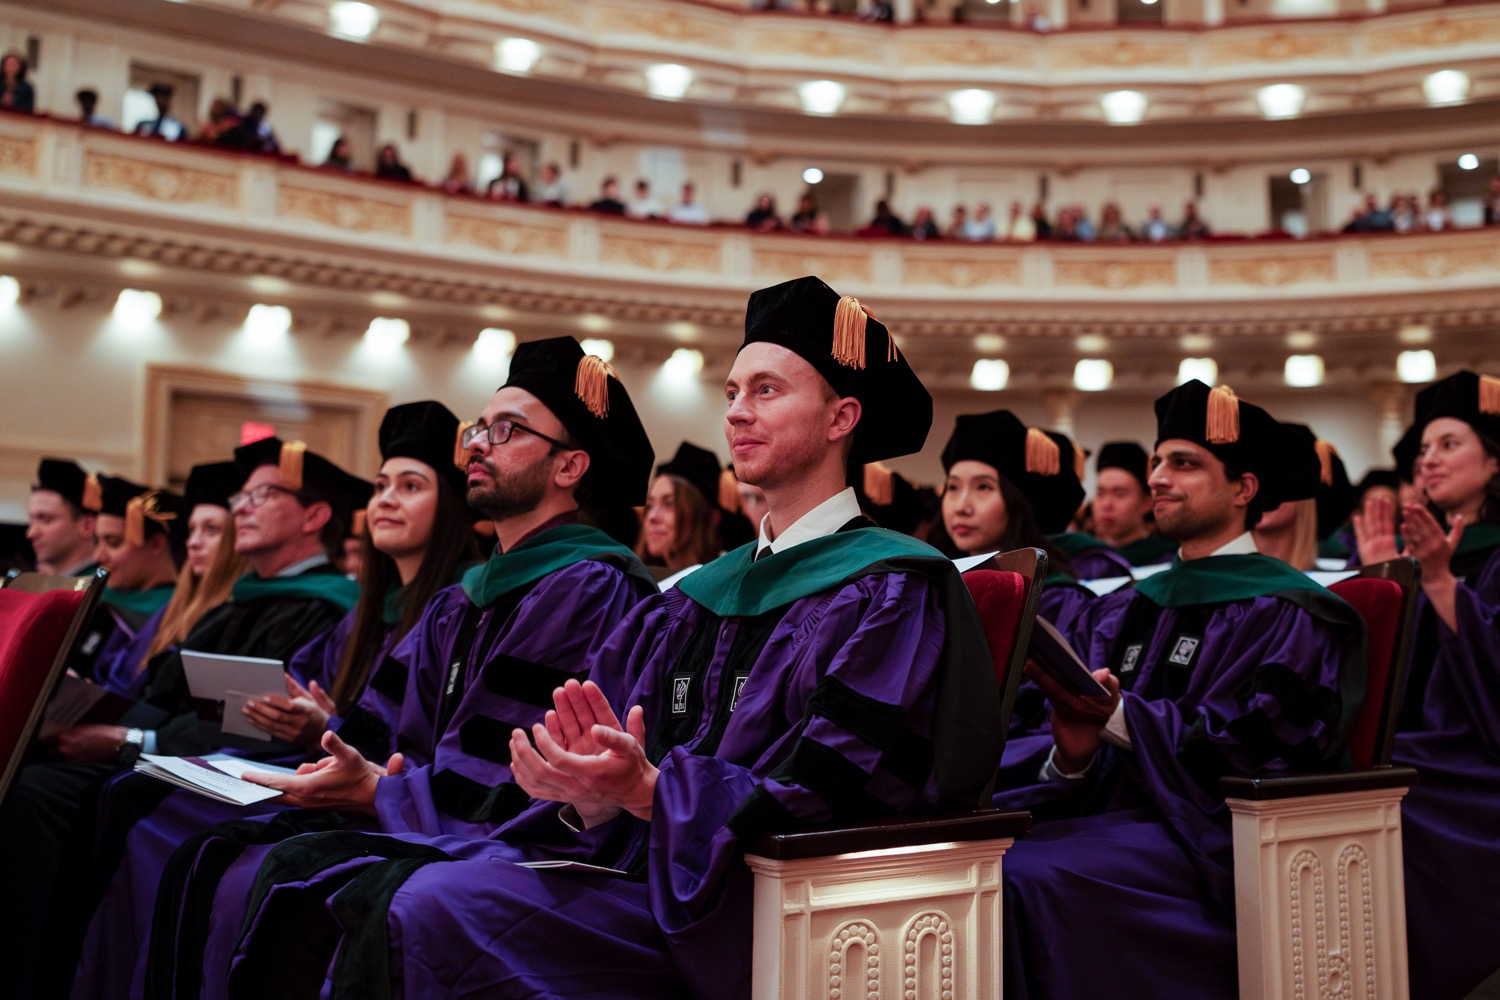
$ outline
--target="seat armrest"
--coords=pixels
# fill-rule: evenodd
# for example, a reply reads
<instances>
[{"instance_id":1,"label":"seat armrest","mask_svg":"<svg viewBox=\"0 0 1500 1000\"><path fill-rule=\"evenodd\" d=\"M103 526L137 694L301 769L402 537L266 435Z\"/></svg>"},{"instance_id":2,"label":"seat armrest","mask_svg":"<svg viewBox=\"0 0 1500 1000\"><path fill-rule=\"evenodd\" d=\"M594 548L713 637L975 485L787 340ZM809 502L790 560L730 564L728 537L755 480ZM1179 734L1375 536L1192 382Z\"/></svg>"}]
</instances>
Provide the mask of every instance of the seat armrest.
<instances>
[{"instance_id":1,"label":"seat armrest","mask_svg":"<svg viewBox=\"0 0 1500 1000\"><path fill-rule=\"evenodd\" d=\"M974 810L969 812L899 817L852 826L763 835L744 844L746 853L779 860L792 860L878 850L887 850L944 843L957 843L1017 837L1031 831L1031 815L1027 812L1002 812L994 810Z\"/></svg>"},{"instance_id":2,"label":"seat armrest","mask_svg":"<svg viewBox=\"0 0 1500 1000\"><path fill-rule=\"evenodd\" d=\"M1264 801L1336 793L1369 791L1415 785L1419 779L1416 770L1409 767L1382 766L1350 771L1257 777L1243 776L1229 776L1220 779L1220 790L1224 797L1255 801Z\"/></svg>"}]
</instances>

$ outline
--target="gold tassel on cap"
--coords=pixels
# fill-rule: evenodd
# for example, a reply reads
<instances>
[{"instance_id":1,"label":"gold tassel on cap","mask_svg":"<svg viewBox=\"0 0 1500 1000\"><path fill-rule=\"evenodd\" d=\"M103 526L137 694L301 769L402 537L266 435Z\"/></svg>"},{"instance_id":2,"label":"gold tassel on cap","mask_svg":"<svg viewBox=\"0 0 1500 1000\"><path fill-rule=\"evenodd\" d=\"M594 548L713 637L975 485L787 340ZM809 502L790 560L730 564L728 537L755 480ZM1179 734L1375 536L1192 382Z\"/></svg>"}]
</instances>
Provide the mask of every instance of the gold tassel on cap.
<instances>
[{"instance_id":1,"label":"gold tassel on cap","mask_svg":"<svg viewBox=\"0 0 1500 1000\"><path fill-rule=\"evenodd\" d=\"M1326 486L1332 486L1334 481L1333 460L1338 454L1336 449L1332 442L1322 439L1315 439L1315 447L1320 465L1320 482Z\"/></svg>"},{"instance_id":2,"label":"gold tassel on cap","mask_svg":"<svg viewBox=\"0 0 1500 1000\"><path fill-rule=\"evenodd\" d=\"M1500 377L1488 375L1479 375L1478 406L1480 413L1488 415L1500 415Z\"/></svg>"},{"instance_id":3,"label":"gold tassel on cap","mask_svg":"<svg viewBox=\"0 0 1500 1000\"><path fill-rule=\"evenodd\" d=\"M863 488L866 495L872 503L878 506L889 506L894 501L894 472L882 462L865 464L863 472Z\"/></svg>"},{"instance_id":4,"label":"gold tassel on cap","mask_svg":"<svg viewBox=\"0 0 1500 1000\"><path fill-rule=\"evenodd\" d=\"M81 500L81 505L84 509L96 513L102 511L103 504L102 489L98 475L90 472L86 477Z\"/></svg>"},{"instance_id":5,"label":"gold tassel on cap","mask_svg":"<svg viewBox=\"0 0 1500 1000\"><path fill-rule=\"evenodd\" d=\"M477 426L478 421L460 421L455 435L454 454L454 465L461 470L465 470L468 464L469 454L463 442L465 434L470 428Z\"/></svg>"},{"instance_id":6,"label":"gold tassel on cap","mask_svg":"<svg viewBox=\"0 0 1500 1000\"><path fill-rule=\"evenodd\" d=\"M738 486L738 481L731 469L727 468L720 473L717 486L718 494L718 505L721 509L731 513L740 513L742 509L742 501Z\"/></svg>"},{"instance_id":7,"label":"gold tassel on cap","mask_svg":"<svg viewBox=\"0 0 1500 1000\"><path fill-rule=\"evenodd\" d=\"M139 547L145 544L145 522L147 517L165 529L168 522L176 519L177 514L160 510L157 491L152 491L129 499L126 506L124 539L126 546Z\"/></svg>"},{"instance_id":8,"label":"gold tassel on cap","mask_svg":"<svg viewBox=\"0 0 1500 1000\"><path fill-rule=\"evenodd\" d=\"M1026 432L1025 449L1025 470L1029 473L1051 476L1059 473L1061 466L1060 448L1057 443L1039 428L1029 427Z\"/></svg>"},{"instance_id":9,"label":"gold tassel on cap","mask_svg":"<svg viewBox=\"0 0 1500 1000\"><path fill-rule=\"evenodd\" d=\"M1211 390L1207 401L1206 428L1205 436L1210 444L1218 445L1236 443L1240 437L1239 402L1233 390L1225 384Z\"/></svg>"},{"instance_id":10,"label":"gold tassel on cap","mask_svg":"<svg viewBox=\"0 0 1500 1000\"><path fill-rule=\"evenodd\" d=\"M367 514L366 510L360 509L352 512L350 532L351 536L357 538L362 538L366 535L367 521Z\"/></svg>"},{"instance_id":11,"label":"gold tassel on cap","mask_svg":"<svg viewBox=\"0 0 1500 1000\"><path fill-rule=\"evenodd\" d=\"M285 487L292 490L301 490L304 484L304 458L307 445L301 441L291 441L282 443L279 459L279 473Z\"/></svg>"},{"instance_id":12,"label":"gold tassel on cap","mask_svg":"<svg viewBox=\"0 0 1500 1000\"><path fill-rule=\"evenodd\" d=\"M835 310L833 339L831 353L835 360L848 367L863 369L867 366L866 337L867 319L875 319L875 315L854 296L843 296L839 300ZM886 362L897 361L898 353L893 336L887 331L887 343Z\"/></svg>"},{"instance_id":13,"label":"gold tassel on cap","mask_svg":"<svg viewBox=\"0 0 1500 1000\"><path fill-rule=\"evenodd\" d=\"M608 378L612 376L618 378L613 368L602 359L594 355L587 354L578 362L575 379L575 393L592 415L601 419L606 418L608 411Z\"/></svg>"}]
</instances>

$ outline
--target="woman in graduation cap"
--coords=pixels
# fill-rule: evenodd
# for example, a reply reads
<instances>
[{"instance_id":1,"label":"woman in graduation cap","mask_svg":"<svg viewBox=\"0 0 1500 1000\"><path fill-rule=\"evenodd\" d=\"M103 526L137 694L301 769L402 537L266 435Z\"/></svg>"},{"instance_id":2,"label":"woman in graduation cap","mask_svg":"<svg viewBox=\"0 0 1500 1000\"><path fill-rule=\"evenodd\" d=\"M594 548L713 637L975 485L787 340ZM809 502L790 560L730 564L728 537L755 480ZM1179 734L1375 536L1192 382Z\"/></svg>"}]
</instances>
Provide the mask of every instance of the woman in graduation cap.
<instances>
[{"instance_id":1,"label":"woman in graduation cap","mask_svg":"<svg viewBox=\"0 0 1500 1000\"><path fill-rule=\"evenodd\" d=\"M648 492L636 554L649 566L663 566L674 572L712 561L722 551L717 522L724 512L721 502L722 474L718 459L713 453L684 441L671 460L659 466ZM737 488L731 491L734 502L738 500Z\"/></svg>"},{"instance_id":2,"label":"woman in graduation cap","mask_svg":"<svg viewBox=\"0 0 1500 1000\"><path fill-rule=\"evenodd\" d=\"M1394 763L1416 767L1421 777L1402 803L1409 965L1412 995L1441 1000L1466 996L1500 965L1500 906L1490 874L1500 865L1500 796L1500 635L1500 378L1463 370L1418 395L1419 446L1414 470L1430 503L1408 503L1401 510L1404 552L1421 560L1421 591L1412 661L1393 756ZM1397 544L1389 502L1373 501L1360 548L1367 562L1396 554ZM1372 530L1371 520L1382 526L1378 537Z\"/></svg>"}]
</instances>

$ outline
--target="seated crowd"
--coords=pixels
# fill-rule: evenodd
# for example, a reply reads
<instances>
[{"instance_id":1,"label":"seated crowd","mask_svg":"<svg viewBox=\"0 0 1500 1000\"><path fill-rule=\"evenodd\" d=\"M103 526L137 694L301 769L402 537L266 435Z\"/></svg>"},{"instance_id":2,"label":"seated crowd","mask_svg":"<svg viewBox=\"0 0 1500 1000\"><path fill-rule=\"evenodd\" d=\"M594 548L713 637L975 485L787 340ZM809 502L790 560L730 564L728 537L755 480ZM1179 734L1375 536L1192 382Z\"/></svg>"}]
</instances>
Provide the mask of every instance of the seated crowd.
<instances>
[{"instance_id":1,"label":"seated crowd","mask_svg":"<svg viewBox=\"0 0 1500 1000\"><path fill-rule=\"evenodd\" d=\"M1500 966L1500 906L1482 873L1496 865L1500 750L1500 379L1463 371L1422 391L1394 464L1352 485L1334 447L1223 388L1190 381L1157 399L1155 443L1107 442L1096 453L1096 493L1085 506L1086 450L1005 410L959 417L945 440L941 489L919 489L883 464L928 442L933 401L885 328L857 301L808 276L754 292L724 393L729 469L709 449L685 442L661 465L618 375L567 337L521 344L504 383L472 424L433 400L393 406L381 424L379 475L368 483L294 441L264 438L193 470L182 495L45 458L30 500L36 568L56 575L108 570L108 587L70 669L135 704L116 724L80 724L39 741L0 808L6 996L749 997L752 886L743 844L760 834L983 806L1030 809L1036 824L1004 857L1003 983L1008 998L1095 996L1107 968L1111 996L1233 998L1237 992L1232 851L1220 776L1339 769L1366 692L1366 623L1307 573L1320 557L1355 566L1411 554L1420 560L1422 598L1395 759L1421 773L1402 806L1412 996L1458 1000ZM954 558L1024 548L1044 550L1049 568L1039 612L1071 642L1107 694L1084 698L1033 669L1006 718L982 624ZM287 692L234 705L269 741L233 738L196 709L185 680L184 649L282 659ZM248 807L227 806L132 771L141 753L195 757L219 748L290 768L245 776L280 795ZM350 535L360 539L357 581L331 562Z\"/></svg>"}]
</instances>

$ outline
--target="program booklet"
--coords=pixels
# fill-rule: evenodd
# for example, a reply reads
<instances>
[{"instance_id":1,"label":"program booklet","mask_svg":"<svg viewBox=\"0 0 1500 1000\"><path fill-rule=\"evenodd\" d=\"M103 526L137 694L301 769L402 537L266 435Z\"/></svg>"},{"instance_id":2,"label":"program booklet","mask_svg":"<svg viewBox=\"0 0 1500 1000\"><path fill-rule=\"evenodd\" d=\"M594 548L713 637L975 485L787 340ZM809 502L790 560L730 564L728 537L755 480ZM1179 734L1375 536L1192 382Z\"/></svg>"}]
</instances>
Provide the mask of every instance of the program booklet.
<instances>
[{"instance_id":1,"label":"program booklet","mask_svg":"<svg viewBox=\"0 0 1500 1000\"><path fill-rule=\"evenodd\" d=\"M112 692L101 686L72 674L64 674L49 699L37 733L37 739L45 739L78 725L91 724L122 725L145 729L153 728L167 718L167 713L161 709Z\"/></svg>"},{"instance_id":2,"label":"program booklet","mask_svg":"<svg viewBox=\"0 0 1500 1000\"><path fill-rule=\"evenodd\" d=\"M283 661L279 660L182 650L181 655L194 706L201 718L219 723L225 735L270 742L273 736L254 726L241 710L249 700L275 695L285 696L287 692Z\"/></svg>"},{"instance_id":3,"label":"program booklet","mask_svg":"<svg viewBox=\"0 0 1500 1000\"><path fill-rule=\"evenodd\" d=\"M1050 621L1039 615L1035 619L1027 655L1057 681L1078 694L1088 697L1109 698L1110 692L1095 679L1079 655Z\"/></svg>"},{"instance_id":4,"label":"program booklet","mask_svg":"<svg viewBox=\"0 0 1500 1000\"><path fill-rule=\"evenodd\" d=\"M243 806L281 796L281 792L243 780L240 776L249 770L285 774L296 774L294 769L259 762L224 754L214 754L203 757L174 757L143 753L135 765L137 772L189 790L216 801Z\"/></svg>"}]
</instances>

